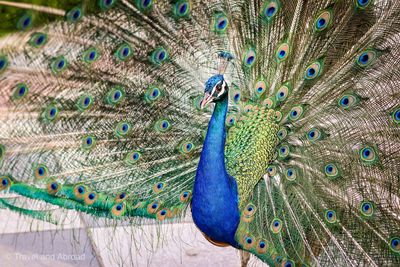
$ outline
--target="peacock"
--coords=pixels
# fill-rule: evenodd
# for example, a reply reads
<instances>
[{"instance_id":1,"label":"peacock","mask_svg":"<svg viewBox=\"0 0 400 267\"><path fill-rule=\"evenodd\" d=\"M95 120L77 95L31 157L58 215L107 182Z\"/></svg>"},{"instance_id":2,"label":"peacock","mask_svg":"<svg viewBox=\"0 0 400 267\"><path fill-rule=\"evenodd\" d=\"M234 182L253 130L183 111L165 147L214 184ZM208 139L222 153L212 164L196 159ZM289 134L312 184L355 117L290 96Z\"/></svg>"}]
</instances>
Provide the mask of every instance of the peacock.
<instances>
[{"instance_id":1,"label":"peacock","mask_svg":"<svg viewBox=\"0 0 400 267\"><path fill-rule=\"evenodd\" d=\"M400 1L394 0L117 0L22 1L0 1L1 19L0 36L0 207L30 217L62 225L68 210L74 210L111 223L138 225L149 219L162 223L177 222L189 215L206 240L217 246L231 246L240 250L244 267L251 253L270 266L400 266Z\"/></svg>"}]
</instances>

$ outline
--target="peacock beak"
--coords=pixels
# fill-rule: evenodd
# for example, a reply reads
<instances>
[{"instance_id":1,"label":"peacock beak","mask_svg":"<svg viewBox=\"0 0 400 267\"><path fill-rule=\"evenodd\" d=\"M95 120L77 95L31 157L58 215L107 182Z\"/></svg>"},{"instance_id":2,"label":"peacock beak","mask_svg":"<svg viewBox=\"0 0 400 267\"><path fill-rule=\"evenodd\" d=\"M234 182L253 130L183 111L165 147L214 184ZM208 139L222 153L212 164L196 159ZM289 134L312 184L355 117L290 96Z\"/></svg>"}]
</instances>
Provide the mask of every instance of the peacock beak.
<instances>
[{"instance_id":1,"label":"peacock beak","mask_svg":"<svg viewBox=\"0 0 400 267\"><path fill-rule=\"evenodd\" d=\"M207 93L205 93L203 100L201 102L200 108L203 109L205 108L208 103L212 102L213 98L211 94Z\"/></svg>"}]
</instances>

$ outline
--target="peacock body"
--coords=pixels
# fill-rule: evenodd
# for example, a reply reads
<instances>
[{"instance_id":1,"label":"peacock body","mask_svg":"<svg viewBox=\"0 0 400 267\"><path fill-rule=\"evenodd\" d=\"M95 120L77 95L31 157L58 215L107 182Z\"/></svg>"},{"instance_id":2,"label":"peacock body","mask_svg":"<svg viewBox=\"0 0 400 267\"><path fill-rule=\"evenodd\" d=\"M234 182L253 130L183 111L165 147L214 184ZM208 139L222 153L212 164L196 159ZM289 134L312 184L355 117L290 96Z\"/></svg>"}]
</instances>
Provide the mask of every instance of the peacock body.
<instances>
[{"instance_id":1,"label":"peacock body","mask_svg":"<svg viewBox=\"0 0 400 267\"><path fill-rule=\"evenodd\" d=\"M253 254L271 266L398 266L400 262L400 103L399 77L400 2L392 0L299 0L295 1L269 0L186 1L118 0L48 2L38 1L0 1L1 15L8 20L0 29L0 105L2 112L0 116L0 206L28 216L62 225L68 209L86 213L111 223L139 224L146 218L162 221L180 221L190 209L195 224L209 241L220 246L230 245Z\"/></svg>"}]
</instances>

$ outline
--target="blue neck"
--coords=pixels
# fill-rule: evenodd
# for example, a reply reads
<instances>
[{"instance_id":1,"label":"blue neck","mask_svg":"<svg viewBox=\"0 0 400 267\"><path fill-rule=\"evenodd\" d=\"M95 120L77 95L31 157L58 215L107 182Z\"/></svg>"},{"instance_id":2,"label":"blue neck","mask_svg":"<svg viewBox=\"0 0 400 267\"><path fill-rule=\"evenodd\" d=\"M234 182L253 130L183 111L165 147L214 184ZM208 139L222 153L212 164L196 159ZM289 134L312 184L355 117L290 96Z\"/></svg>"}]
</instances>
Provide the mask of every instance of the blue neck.
<instances>
[{"instance_id":1,"label":"blue neck","mask_svg":"<svg viewBox=\"0 0 400 267\"><path fill-rule=\"evenodd\" d=\"M215 241L227 243L233 246L238 246L234 238L235 234L240 218L238 207L238 198L237 185L235 179L228 175L225 166L225 158L224 151L226 134L225 123L226 115L228 107L228 98L226 97L216 104L212 117L209 123L208 130L201 154L194 185L192 203L192 215L195 223L200 230L207 236Z\"/></svg>"}]
</instances>

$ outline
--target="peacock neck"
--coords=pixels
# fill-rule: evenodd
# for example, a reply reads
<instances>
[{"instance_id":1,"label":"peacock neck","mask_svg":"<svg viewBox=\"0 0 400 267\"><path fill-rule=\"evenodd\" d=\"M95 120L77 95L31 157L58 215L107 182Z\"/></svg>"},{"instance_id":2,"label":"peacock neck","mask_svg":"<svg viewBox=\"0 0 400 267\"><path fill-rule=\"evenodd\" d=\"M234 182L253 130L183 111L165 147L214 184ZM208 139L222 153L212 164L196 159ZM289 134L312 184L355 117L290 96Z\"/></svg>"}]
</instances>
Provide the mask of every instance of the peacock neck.
<instances>
[{"instance_id":1,"label":"peacock neck","mask_svg":"<svg viewBox=\"0 0 400 267\"><path fill-rule=\"evenodd\" d=\"M227 109L228 111L228 99L226 96L224 99L216 103L214 111L209 123L207 134L203 145L203 149L201 155L201 159L208 162L212 162L214 170L226 173L225 162L225 152L226 128L225 124Z\"/></svg>"},{"instance_id":2,"label":"peacock neck","mask_svg":"<svg viewBox=\"0 0 400 267\"><path fill-rule=\"evenodd\" d=\"M226 172L224 151L226 134L225 123L226 115L228 107L228 97L225 98L216 103L214 111L209 124L207 133L201 154L194 185L192 203L192 214L194 221L199 229L207 236L215 241L237 246L234 236L239 222L238 197L237 185L235 180Z\"/></svg>"}]
</instances>

